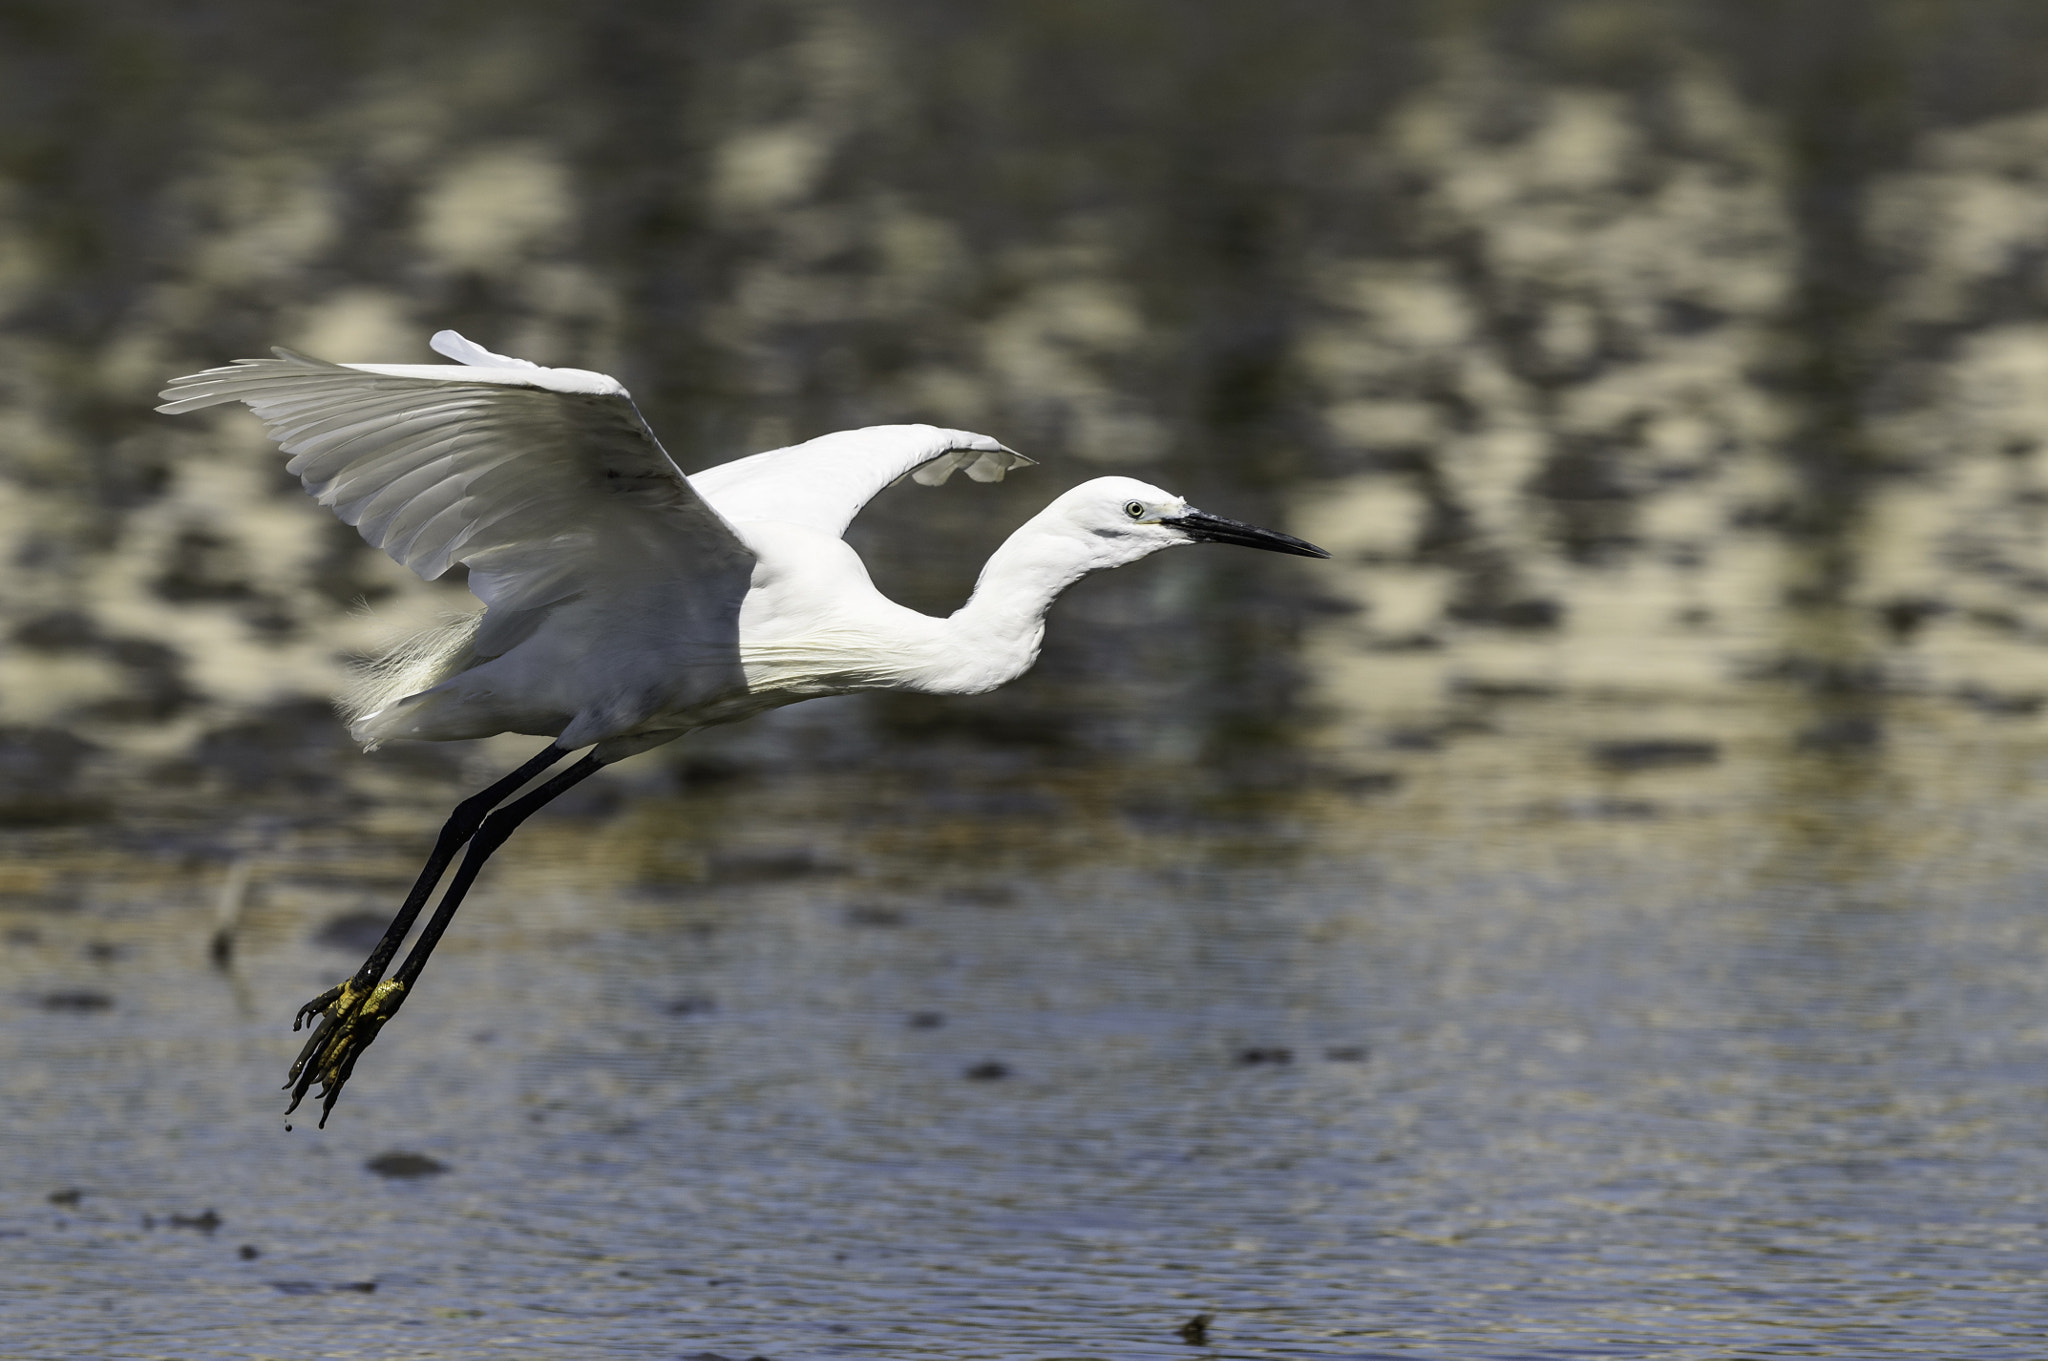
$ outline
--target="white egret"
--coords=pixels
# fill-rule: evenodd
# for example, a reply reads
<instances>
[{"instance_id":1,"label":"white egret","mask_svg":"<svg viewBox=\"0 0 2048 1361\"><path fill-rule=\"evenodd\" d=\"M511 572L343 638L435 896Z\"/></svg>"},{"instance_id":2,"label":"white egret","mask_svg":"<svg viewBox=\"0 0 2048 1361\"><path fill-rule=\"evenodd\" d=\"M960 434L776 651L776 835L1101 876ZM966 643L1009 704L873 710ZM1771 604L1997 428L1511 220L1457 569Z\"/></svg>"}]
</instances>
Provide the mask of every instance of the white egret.
<instances>
[{"instance_id":1,"label":"white egret","mask_svg":"<svg viewBox=\"0 0 2048 1361\"><path fill-rule=\"evenodd\" d=\"M407 642L373 668L346 706L353 736L372 748L389 739L462 740L509 732L552 738L536 757L456 808L388 931L357 973L301 1007L294 1026L318 1018L288 1080L292 1110L319 1081L323 1124L362 1052L398 1010L485 860L534 811L605 765L709 725L732 722L796 700L875 689L970 695L998 688L1034 664L1049 604L1081 576L1203 540L1327 558L1305 541L1195 510L1181 497L1129 477L1101 477L1071 489L1013 533L989 559L968 602L947 618L928 617L885 599L840 534L871 496L905 475L932 486L959 470L984 483L1031 462L988 436L916 424L843 431L684 476L613 377L506 358L444 330L430 344L458 364L333 364L287 350L172 380L159 411L176 414L239 400L260 416L308 492L395 560L432 580L460 562L485 609L463 622ZM442 877L465 845L467 852L408 957L388 980L383 974ZM575 750L589 754L528 792L519 791Z\"/></svg>"}]
</instances>

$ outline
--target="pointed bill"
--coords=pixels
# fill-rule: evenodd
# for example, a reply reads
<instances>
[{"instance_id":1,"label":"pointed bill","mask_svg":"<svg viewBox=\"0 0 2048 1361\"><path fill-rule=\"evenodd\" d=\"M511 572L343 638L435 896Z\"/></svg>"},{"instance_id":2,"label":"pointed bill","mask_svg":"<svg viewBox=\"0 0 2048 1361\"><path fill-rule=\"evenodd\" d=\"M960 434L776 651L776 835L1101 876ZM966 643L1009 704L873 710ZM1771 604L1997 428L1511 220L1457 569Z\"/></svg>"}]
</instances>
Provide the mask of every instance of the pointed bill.
<instances>
[{"instance_id":1,"label":"pointed bill","mask_svg":"<svg viewBox=\"0 0 2048 1361\"><path fill-rule=\"evenodd\" d=\"M1302 556L1327 559L1332 555L1320 548L1290 535L1191 509L1181 516L1161 519L1160 523L1178 528L1197 541L1231 544Z\"/></svg>"}]
</instances>

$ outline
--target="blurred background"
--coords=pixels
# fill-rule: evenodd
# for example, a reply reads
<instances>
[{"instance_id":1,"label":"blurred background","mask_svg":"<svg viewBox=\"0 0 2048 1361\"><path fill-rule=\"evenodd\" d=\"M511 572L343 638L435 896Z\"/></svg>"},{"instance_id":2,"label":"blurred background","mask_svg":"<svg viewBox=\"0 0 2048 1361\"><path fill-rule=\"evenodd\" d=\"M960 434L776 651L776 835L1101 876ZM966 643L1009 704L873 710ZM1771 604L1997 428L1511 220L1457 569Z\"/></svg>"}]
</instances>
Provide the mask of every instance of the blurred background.
<instances>
[{"instance_id":1,"label":"blurred background","mask_svg":"<svg viewBox=\"0 0 2048 1361\"><path fill-rule=\"evenodd\" d=\"M1061 487L1108 470L1141 474L1242 519L1286 524L1339 552L1332 570L1202 552L1086 584L1056 616L1045 664L997 701L851 700L713 739L736 759L793 767L909 758L944 743L1195 762L1237 787L1385 758L1386 738L1465 718L1505 691L1704 694L1755 680L1943 695L1983 711L2029 710L2045 676L2039 632L2043 320L2048 19L2026 4L1285 3L1274 6L1022 5L405 5L292 16L229 4L8 8L0 158L5 477L0 706L15 793L45 804L60 770L90 789L346 785L358 771L321 708L347 654L469 603L459 581L418 583L305 500L245 414L171 420L148 412L164 378L285 344L339 360L421 361L429 332L450 325L506 352L618 374L689 469L847 426L913 419L995 432L1046 465L1012 485L887 496L856 531L886 586L922 609L951 609L991 544Z\"/></svg>"},{"instance_id":2,"label":"blurred background","mask_svg":"<svg viewBox=\"0 0 2048 1361\"><path fill-rule=\"evenodd\" d=\"M1306 357L1322 299L1350 299L1355 207L1377 202L1375 154L1356 139L1397 105L1393 90L1326 48L1333 26L1368 51L1378 28L1336 9L1289 33L1249 9L1189 28L1171 11L1015 8L970 18L934 7L627 6L614 10L396 8L290 21L229 6L20 20L8 121L9 343L27 346L9 402L11 577L5 719L82 738L150 781L347 781L319 711L342 652L466 603L459 581L430 587L391 570L300 497L247 421L170 422L146 414L161 377L286 342L325 355L416 357L433 327L468 328L510 351L619 373L688 468L853 425L915 419L997 430L1046 461L1047 473L987 496L891 497L861 527L885 584L919 607L950 610L1000 536L1063 486L1109 469L1150 475L1248 518L1287 519L1289 490L1330 463ZM1300 581L1213 559L1081 596L1034 688L994 705L853 704L797 723L813 741L733 738L782 766L927 748L935 730L960 743L1215 755L1284 733L1296 714Z\"/></svg>"},{"instance_id":3,"label":"blurred background","mask_svg":"<svg viewBox=\"0 0 2048 1361\"><path fill-rule=\"evenodd\" d=\"M337 361L422 362L440 326L505 353L617 375L686 470L862 423L924 421L988 432L1042 462L999 486L891 489L849 535L896 599L947 613L1001 537L1066 485L1118 471L1331 548L1329 564L1204 548L1082 583L1055 610L1040 667L996 696L846 698L803 705L635 758L535 825L497 863L407 1016L370 1055L322 1148L431 1148L473 1186L466 1215L405 1233L452 1251L653 1215L619 1280L666 1259L678 1215L724 1255L796 1221L874 1250L862 1285L815 1261L752 1260L761 1298L683 1317L667 1295L585 1344L986 1354L992 1335L1116 1356L1186 1351L1173 1326L1216 1308L1245 1355L1754 1355L1860 1318L1857 1354L2037 1355L2044 1053L2039 777L2048 763L2048 10L2026 0L1104 0L966 6L911 0L43 4L6 0L0 24L0 887L12 1222L36 1254L49 1345L107 1346L99 1313L174 1294L223 1349L291 1320L390 1328L409 1280L443 1355L491 1354L449 1317L529 1330L629 1287L542 1285L560 1260L521 1247L465 1284L328 1243L299 1142L279 1152L268 1102L290 1008L353 965L449 802L527 755L533 739L355 752L328 707L351 658L472 603L457 579L420 583L310 503L246 412L152 415L164 379L286 344ZM313 1256L267 1287L204 1234L135 1229L205 1202L268 1221ZM845 1198L897 1177L1002 1188L1003 1219L940 1198L853 1223ZM1009 1252L1014 1274L928 1292L904 1271ZM560 970L585 991L543 1021L521 997ZM92 1224L100 1249L54 1248L52 1215ZM158 1116L173 1059L204 1101ZM636 1169L627 1201L592 1190L595 1164ZM880 1317L919 1319L914 1342L862 1332ZM1049 1085L960 1080L986 1063Z\"/></svg>"}]
</instances>

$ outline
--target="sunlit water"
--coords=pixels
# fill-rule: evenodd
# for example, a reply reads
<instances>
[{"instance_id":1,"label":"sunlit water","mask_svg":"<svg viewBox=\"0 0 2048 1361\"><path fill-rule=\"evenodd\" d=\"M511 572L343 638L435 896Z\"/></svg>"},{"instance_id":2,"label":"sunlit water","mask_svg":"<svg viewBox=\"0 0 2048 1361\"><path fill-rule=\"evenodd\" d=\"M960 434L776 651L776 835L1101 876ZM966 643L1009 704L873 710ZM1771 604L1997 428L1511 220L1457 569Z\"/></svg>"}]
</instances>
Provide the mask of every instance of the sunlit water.
<instances>
[{"instance_id":1,"label":"sunlit water","mask_svg":"<svg viewBox=\"0 0 2048 1361\"><path fill-rule=\"evenodd\" d=\"M1720 760L1622 770L1589 758L1585 736L1629 719L1611 708L1538 700L1510 706L1408 781L1209 808L1106 771L962 775L939 788L860 779L731 788L543 823L497 867L322 1131L279 1119L290 1009L355 962L316 933L395 886L421 842L363 824L273 836L250 856L251 887L231 967L207 963L222 867L170 828L111 852L87 833L16 833L17 864L41 866L44 897L9 900L0 1080L7 1354L30 1356L423 1356L1440 1357L2041 1356L2048 1107L2048 868L2035 850L2048 745L2008 721L1922 704L1882 743L1802 753L1763 703L1723 712ZM427 1155L445 1172L388 1178L367 1165L389 1151ZM1177 1334L1195 1314L1212 1314L1205 1347Z\"/></svg>"}]
</instances>

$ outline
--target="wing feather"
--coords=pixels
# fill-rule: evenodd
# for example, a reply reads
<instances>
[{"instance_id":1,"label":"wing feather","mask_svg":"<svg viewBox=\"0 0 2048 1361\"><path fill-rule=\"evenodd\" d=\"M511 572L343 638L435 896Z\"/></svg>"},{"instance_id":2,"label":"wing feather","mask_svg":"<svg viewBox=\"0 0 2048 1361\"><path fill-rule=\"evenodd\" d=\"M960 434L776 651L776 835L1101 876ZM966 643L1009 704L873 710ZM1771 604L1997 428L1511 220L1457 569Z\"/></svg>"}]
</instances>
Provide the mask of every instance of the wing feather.
<instances>
[{"instance_id":1,"label":"wing feather","mask_svg":"<svg viewBox=\"0 0 2048 1361\"><path fill-rule=\"evenodd\" d=\"M690 483L728 521L771 520L805 525L838 536L870 498L907 474L923 485L938 485L963 467L971 479L982 482L999 481L1009 471L1035 462L984 435L923 425L875 426L829 434L792 447L765 452L690 475Z\"/></svg>"},{"instance_id":2,"label":"wing feather","mask_svg":"<svg viewBox=\"0 0 2048 1361\"><path fill-rule=\"evenodd\" d=\"M159 411L175 414L231 402L245 403L261 418L306 490L393 559L432 580L459 562L471 567L471 589L489 605L516 613L556 600L577 581L653 574L678 589L694 578L724 580L753 557L727 521L708 505L663 450L616 379L579 370L548 369L493 354L445 331L433 347L465 362L453 365L341 365L278 349L274 359L249 360L172 380Z\"/></svg>"}]
</instances>

